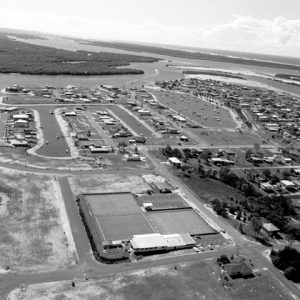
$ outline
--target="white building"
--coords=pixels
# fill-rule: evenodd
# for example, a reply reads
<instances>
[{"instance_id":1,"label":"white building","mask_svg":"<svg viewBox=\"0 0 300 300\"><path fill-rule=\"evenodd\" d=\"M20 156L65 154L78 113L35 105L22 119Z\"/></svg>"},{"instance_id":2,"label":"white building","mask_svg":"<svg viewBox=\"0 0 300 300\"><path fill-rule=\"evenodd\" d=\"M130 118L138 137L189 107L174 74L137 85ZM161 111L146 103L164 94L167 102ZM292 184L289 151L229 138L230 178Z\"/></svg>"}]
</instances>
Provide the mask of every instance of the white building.
<instances>
[{"instance_id":1,"label":"white building","mask_svg":"<svg viewBox=\"0 0 300 300\"><path fill-rule=\"evenodd\" d=\"M130 240L132 248L135 252L147 252L156 251L173 250L186 248L190 248L196 245L196 244L192 237L187 233L162 235L158 233L149 234L133 235Z\"/></svg>"}]
</instances>

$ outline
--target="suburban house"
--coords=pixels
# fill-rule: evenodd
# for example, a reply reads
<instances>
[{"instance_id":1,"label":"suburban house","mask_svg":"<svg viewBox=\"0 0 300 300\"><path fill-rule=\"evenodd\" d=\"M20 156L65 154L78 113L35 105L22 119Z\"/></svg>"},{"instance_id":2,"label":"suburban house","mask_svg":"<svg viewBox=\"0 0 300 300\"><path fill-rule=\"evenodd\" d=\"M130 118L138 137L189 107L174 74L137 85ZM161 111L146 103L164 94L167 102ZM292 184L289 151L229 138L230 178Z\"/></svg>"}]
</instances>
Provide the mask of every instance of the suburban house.
<instances>
[{"instance_id":1,"label":"suburban house","mask_svg":"<svg viewBox=\"0 0 300 300\"><path fill-rule=\"evenodd\" d=\"M279 232L279 229L274 225L270 222L266 221L264 222L262 222L261 232L266 235L271 237L275 235L275 234Z\"/></svg>"},{"instance_id":2,"label":"suburban house","mask_svg":"<svg viewBox=\"0 0 300 300\"><path fill-rule=\"evenodd\" d=\"M224 265L224 270L232 279L241 278L247 278L252 277L254 276L251 269L248 265L244 260L240 258L237 258L233 260L228 264Z\"/></svg>"}]
</instances>

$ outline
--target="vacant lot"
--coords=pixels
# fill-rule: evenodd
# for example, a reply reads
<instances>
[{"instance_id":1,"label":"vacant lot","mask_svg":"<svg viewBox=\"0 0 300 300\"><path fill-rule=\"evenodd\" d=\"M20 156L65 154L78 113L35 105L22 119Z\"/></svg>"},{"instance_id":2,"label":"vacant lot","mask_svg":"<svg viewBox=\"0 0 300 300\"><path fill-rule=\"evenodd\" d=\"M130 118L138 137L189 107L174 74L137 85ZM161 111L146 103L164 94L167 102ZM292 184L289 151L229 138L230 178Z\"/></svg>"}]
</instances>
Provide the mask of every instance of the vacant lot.
<instances>
[{"instance_id":1,"label":"vacant lot","mask_svg":"<svg viewBox=\"0 0 300 300\"><path fill-rule=\"evenodd\" d=\"M164 299L165 300L192 300L196 299L209 300L262 300L291 299L289 296L283 293L278 285L273 282L267 277L262 277L246 280L233 282L233 285L227 289L224 288L220 279L220 268L213 262L197 262L195 263L182 264L175 266L166 266L143 270L112 276L108 276L96 281L92 281L76 282L76 288L71 287L71 282L49 283L29 286L21 291L18 289L11 293L9 300L18 300L22 299L39 300L54 300L58 299L89 300L99 299L106 300L139 300L143 299L154 300Z\"/></svg>"},{"instance_id":2,"label":"vacant lot","mask_svg":"<svg viewBox=\"0 0 300 300\"><path fill-rule=\"evenodd\" d=\"M214 233L215 231L209 226L191 209L181 209L183 210L166 211L154 212L150 213L150 217L152 221L157 227L161 234L185 233L194 234L201 234Z\"/></svg>"},{"instance_id":3,"label":"vacant lot","mask_svg":"<svg viewBox=\"0 0 300 300\"><path fill-rule=\"evenodd\" d=\"M202 199L208 201L208 202L214 200L215 198L219 199L223 201L228 201L228 196L232 196L235 199L242 201L246 199L244 195L240 193L235 189L219 181L210 178L206 178L192 177L188 178L182 177L181 179Z\"/></svg>"},{"instance_id":4,"label":"vacant lot","mask_svg":"<svg viewBox=\"0 0 300 300\"><path fill-rule=\"evenodd\" d=\"M237 131L239 130L228 131L220 129L220 130L199 129L195 129L191 128L189 130L200 137L204 139L208 144L219 145L252 145L257 142L261 144L261 138L254 134L250 131L248 130L244 130L241 132Z\"/></svg>"},{"instance_id":5,"label":"vacant lot","mask_svg":"<svg viewBox=\"0 0 300 300\"><path fill-rule=\"evenodd\" d=\"M1 192L8 196L8 200L6 206L5 214L0 216L0 267L4 267L8 266L13 270L29 271L54 270L65 268L75 263L75 252L66 245L68 241L65 232L68 232L69 226L60 192L56 180L49 176L45 176L23 173L21 172L0 170L0 182Z\"/></svg>"},{"instance_id":6,"label":"vacant lot","mask_svg":"<svg viewBox=\"0 0 300 300\"><path fill-rule=\"evenodd\" d=\"M150 188L142 177L133 175L125 174L92 174L94 175L78 176L74 176L70 177L69 181L74 192L74 194L87 193L105 193L124 192L141 193L146 191Z\"/></svg>"}]
</instances>

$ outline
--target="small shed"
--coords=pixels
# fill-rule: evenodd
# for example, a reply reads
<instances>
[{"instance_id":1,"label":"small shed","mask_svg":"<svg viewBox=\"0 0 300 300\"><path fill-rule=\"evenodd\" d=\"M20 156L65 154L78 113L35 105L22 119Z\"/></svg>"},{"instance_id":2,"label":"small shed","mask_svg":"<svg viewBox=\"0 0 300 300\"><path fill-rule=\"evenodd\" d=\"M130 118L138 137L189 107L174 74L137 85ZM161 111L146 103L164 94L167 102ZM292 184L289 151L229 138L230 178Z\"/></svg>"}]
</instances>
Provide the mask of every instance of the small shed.
<instances>
[{"instance_id":1,"label":"small shed","mask_svg":"<svg viewBox=\"0 0 300 300\"><path fill-rule=\"evenodd\" d=\"M270 222L265 222L267 223L263 223L262 226L261 231L269 236L273 236L280 231L279 228L278 228Z\"/></svg>"},{"instance_id":2,"label":"small shed","mask_svg":"<svg viewBox=\"0 0 300 300\"><path fill-rule=\"evenodd\" d=\"M182 163L178 158L174 157L169 157L168 159L168 163L169 162L174 166L180 167L182 164Z\"/></svg>"}]
</instances>

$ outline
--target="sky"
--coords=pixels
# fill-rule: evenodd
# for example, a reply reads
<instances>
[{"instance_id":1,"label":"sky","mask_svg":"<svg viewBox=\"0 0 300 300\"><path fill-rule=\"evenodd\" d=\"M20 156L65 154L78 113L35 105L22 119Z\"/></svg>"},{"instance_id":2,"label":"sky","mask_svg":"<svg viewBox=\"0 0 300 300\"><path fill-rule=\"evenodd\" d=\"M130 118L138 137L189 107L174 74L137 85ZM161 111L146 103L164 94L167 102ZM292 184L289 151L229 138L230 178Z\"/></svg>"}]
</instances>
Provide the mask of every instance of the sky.
<instances>
[{"instance_id":1,"label":"sky","mask_svg":"<svg viewBox=\"0 0 300 300\"><path fill-rule=\"evenodd\" d=\"M0 18L0 27L30 30L92 39L133 41L195 47L231 50L300 57L300 0L83 0L11 0L1 1Z\"/></svg>"}]
</instances>

